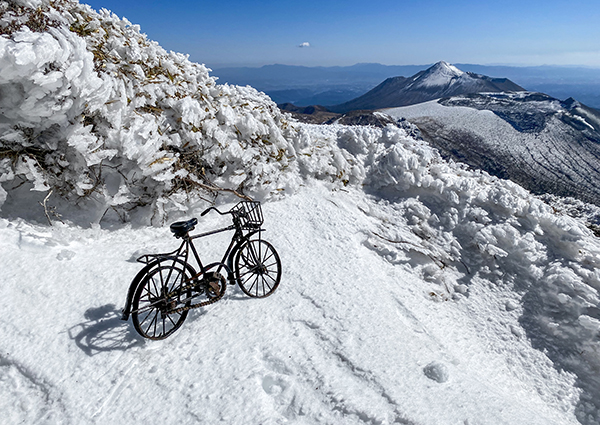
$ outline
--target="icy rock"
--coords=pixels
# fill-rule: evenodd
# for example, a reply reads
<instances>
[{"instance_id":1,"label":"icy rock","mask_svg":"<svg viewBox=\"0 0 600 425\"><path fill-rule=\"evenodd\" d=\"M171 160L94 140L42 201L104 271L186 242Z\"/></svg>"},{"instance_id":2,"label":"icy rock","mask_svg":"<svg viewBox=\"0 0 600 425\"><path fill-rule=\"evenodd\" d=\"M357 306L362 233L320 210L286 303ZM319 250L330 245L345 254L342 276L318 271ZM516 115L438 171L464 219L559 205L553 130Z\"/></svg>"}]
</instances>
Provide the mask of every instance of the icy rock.
<instances>
[{"instance_id":1,"label":"icy rock","mask_svg":"<svg viewBox=\"0 0 600 425\"><path fill-rule=\"evenodd\" d=\"M7 196L7 192L5 191L1 185L0 186L0 211L2 207L2 206L6 200Z\"/></svg>"},{"instance_id":2,"label":"icy rock","mask_svg":"<svg viewBox=\"0 0 600 425\"><path fill-rule=\"evenodd\" d=\"M505 304L505 310L508 311L512 311L518 308L518 304L516 301L512 300L508 300Z\"/></svg>"},{"instance_id":3,"label":"icy rock","mask_svg":"<svg viewBox=\"0 0 600 425\"><path fill-rule=\"evenodd\" d=\"M449 377L449 372L447 366L441 363L437 362L432 362L426 366L423 370L424 374L430 379L435 381L439 383L443 383L448 381Z\"/></svg>"}]
</instances>

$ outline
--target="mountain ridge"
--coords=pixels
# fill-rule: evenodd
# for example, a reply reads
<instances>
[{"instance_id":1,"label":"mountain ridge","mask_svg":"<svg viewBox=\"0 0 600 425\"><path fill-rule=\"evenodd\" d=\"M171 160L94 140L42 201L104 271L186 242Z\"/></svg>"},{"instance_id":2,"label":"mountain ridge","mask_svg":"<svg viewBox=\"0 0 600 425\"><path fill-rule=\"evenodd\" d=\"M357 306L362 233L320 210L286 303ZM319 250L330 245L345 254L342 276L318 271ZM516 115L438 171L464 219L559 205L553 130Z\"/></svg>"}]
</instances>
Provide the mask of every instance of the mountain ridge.
<instances>
[{"instance_id":1,"label":"mountain ridge","mask_svg":"<svg viewBox=\"0 0 600 425\"><path fill-rule=\"evenodd\" d=\"M353 110L372 110L393 107L406 106L445 97L470 93L487 92L524 91L525 89L506 78L494 78L478 74L462 71L456 67L445 62L441 61L431 67L408 78L404 77L398 77L388 78L376 87L363 95L348 102L327 108L335 112L344 113Z\"/></svg>"},{"instance_id":2,"label":"mountain ridge","mask_svg":"<svg viewBox=\"0 0 600 425\"><path fill-rule=\"evenodd\" d=\"M219 77L219 82L241 85L250 85L267 94L277 103L292 103L297 106L322 105L336 105L353 99L372 89L386 79L397 76L408 77L428 68L434 64L412 65L386 65L374 63L365 63L348 66L328 67L313 67L278 64L277 72L268 72L273 69L268 65L261 67L213 67L212 75ZM496 77L504 77L529 90L546 93L556 98L563 99L573 97L591 107L600 108L600 73L600 69L585 67L573 67L546 65L540 66L485 65L464 63L453 64L463 71ZM332 97L326 93L332 90L336 91ZM294 78L288 78L293 72Z\"/></svg>"},{"instance_id":3,"label":"mountain ridge","mask_svg":"<svg viewBox=\"0 0 600 425\"><path fill-rule=\"evenodd\" d=\"M404 118L418 126L424 139L438 149L445 158L465 163L501 178L512 180L534 193L570 197L600 206L600 173L597 166L600 161L600 112L571 98L561 101L545 94L532 92L512 93L475 93L449 97L421 104L388 109L384 112L396 118Z\"/></svg>"}]
</instances>

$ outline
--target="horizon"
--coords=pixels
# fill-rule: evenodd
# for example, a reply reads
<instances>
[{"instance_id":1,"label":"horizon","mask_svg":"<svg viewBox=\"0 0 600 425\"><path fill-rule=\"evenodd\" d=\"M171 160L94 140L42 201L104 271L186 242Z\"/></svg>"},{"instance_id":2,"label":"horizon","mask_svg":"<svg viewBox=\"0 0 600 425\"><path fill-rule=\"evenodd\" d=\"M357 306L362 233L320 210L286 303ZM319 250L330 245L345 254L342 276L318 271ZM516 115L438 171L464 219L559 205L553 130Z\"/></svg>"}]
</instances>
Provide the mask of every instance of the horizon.
<instances>
[{"instance_id":1,"label":"horizon","mask_svg":"<svg viewBox=\"0 0 600 425\"><path fill-rule=\"evenodd\" d=\"M210 68L241 67L257 68L275 64L312 67L350 66L363 63L374 63L391 66L433 64L442 60L454 64L473 64L489 66L548 66L600 68L600 29L597 25L600 15L600 3L584 0L566 3L557 1L508 1L501 4L484 4L470 0L461 0L450 3L437 0L399 3L388 0L368 4L355 0L329 0L296 4L288 0L268 1L255 4L238 0L209 1L200 3L189 0L175 0L168 3L133 0L81 0L96 10L105 8L141 27L141 32L166 49L189 55L192 61L205 64Z\"/></svg>"},{"instance_id":2,"label":"horizon","mask_svg":"<svg viewBox=\"0 0 600 425\"><path fill-rule=\"evenodd\" d=\"M377 62L359 62L347 65L297 65L281 63L268 63L261 65L227 65L217 67L213 69L236 68L254 68L258 69L273 66L297 67L312 68L345 68L363 65L376 65L388 67L405 66L428 68L440 62L445 62L455 67L466 66L499 67L514 68L546 68L577 69L583 69L600 70L600 65L579 65L575 64L571 65L544 64L536 65L508 64L500 63L452 63L443 59L435 62L424 64L411 63L407 64L385 64Z\"/></svg>"}]
</instances>

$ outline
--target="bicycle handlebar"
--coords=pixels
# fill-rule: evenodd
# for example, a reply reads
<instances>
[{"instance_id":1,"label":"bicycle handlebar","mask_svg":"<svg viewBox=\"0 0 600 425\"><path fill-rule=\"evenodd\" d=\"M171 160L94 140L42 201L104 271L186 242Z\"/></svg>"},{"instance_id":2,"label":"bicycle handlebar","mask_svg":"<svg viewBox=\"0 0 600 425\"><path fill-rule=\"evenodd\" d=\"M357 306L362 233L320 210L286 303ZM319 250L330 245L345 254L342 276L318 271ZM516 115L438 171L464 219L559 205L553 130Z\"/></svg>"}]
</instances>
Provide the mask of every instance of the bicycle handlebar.
<instances>
[{"instance_id":1,"label":"bicycle handlebar","mask_svg":"<svg viewBox=\"0 0 600 425\"><path fill-rule=\"evenodd\" d=\"M237 216L246 216L243 211L236 211L233 209L229 211L225 212L222 212L215 207L213 206L200 213L202 217L212 210L214 210L221 215L225 215L229 214L236 215L237 212Z\"/></svg>"},{"instance_id":2,"label":"bicycle handlebar","mask_svg":"<svg viewBox=\"0 0 600 425\"><path fill-rule=\"evenodd\" d=\"M223 215L231 214L234 227L239 230L244 229L259 229L263 222L263 218L260 203L253 201L240 201L228 211L223 212L214 206L212 206L202 212L201 216L208 214L211 210L215 210L218 214Z\"/></svg>"},{"instance_id":3,"label":"bicycle handlebar","mask_svg":"<svg viewBox=\"0 0 600 425\"><path fill-rule=\"evenodd\" d=\"M225 215L229 213L230 212L226 212L224 213L217 209L216 207L212 206L201 213L201 216L203 216L205 215L212 210L214 210L220 214L221 215Z\"/></svg>"}]
</instances>

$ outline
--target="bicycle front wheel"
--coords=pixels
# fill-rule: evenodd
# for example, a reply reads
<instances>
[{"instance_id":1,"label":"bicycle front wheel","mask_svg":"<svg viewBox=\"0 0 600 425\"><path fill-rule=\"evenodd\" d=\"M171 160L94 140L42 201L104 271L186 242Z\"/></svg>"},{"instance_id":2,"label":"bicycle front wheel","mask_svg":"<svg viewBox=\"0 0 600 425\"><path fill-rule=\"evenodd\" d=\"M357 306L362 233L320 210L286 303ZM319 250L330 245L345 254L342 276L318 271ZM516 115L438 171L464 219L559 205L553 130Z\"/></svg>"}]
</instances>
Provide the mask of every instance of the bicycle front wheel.
<instances>
[{"instance_id":1,"label":"bicycle front wheel","mask_svg":"<svg viewBox=\"0 0 600 425\"><path fill-rule=\"evenodd\" d=\"M138 286L133 299L132 312L132 321L137 332L142 336L149 339L158 340L166 338L178 329L186 319L189 310L179 312L175 311L182 307L187 307L191 305L192 292L190 281L194 274L193 269L186 265L185 269L180 263L168 266L159 266L149 271Z\"/></svg>"},{"instance_id":2,"label":"bicycle front wheel","mask_svg":"<svg viewBox=\"0 0 600 425\"><path fill-rule=\"evenodd\" d=\"M279 285L281 276L281 264L280 259L276 251L272 245L266 241L257 239L249 241L240 248L235 257L234 266L235 274L237 282L244 293L250 297L261 298L267 297L273 293Z\"/></svg>"}]
</instances>

